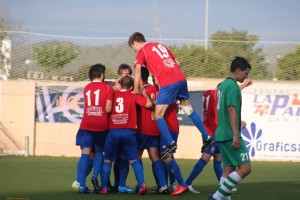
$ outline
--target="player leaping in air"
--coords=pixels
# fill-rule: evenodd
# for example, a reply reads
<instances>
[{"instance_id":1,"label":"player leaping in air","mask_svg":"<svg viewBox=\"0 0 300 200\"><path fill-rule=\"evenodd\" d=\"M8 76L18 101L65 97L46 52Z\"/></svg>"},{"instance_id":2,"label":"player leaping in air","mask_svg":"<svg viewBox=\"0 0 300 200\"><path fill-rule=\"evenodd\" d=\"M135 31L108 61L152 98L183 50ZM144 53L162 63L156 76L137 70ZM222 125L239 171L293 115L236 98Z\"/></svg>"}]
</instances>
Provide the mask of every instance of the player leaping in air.
<instances>
[{"instance_id":1,"label":"player leaping in air","mask_svg":"<svg viewBox=\"0 0 300 200\"><path fill-rule=\"evenodd\" d=\"M134 88L133 93L138 93L141 74L141 68L144 64L158 82L160 89L157 98L154 116L159 129L162 135L168 143L168 145L163 151L161 155L161 159L168 157L170 152L178 147L177 145L173 140L168 129L164 116L165 112L169 106L173 104L176 99L180 100L180 103L184 111L191 119L202 135L203 143L202 150L206 149L208 145L214 142L214 141L208 134L198 113L193 110L190 101L190 96L188 90L186 77L180 68L179 63L175 57L165 45L154 42L146 42L144 35L138 32L134 32L130 37L128 43L131 48L137 53L134 65Z\"/></svg>"}]
</instances>

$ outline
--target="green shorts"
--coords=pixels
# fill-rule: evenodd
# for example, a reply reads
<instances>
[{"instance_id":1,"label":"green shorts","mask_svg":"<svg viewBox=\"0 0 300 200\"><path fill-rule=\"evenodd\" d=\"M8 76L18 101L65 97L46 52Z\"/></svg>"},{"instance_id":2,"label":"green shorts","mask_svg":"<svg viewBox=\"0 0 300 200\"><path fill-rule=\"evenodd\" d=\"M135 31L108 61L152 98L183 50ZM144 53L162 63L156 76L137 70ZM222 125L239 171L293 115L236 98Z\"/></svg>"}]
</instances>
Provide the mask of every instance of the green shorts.
<instances>
[{"instance_id":1,"label":"green shorts","mask_svg":"<svg viewBox=\"0 0 300 200\"><path fill-rule=\"evenodd\" d=\"M243 139L241 137L240 140L240 147L236 150L233 149L231 145L232 145L232 140L223 142L218 141L217 143L218 143L221 153L222 160L223 164L223 166L238 166L242 164L249 163L250 161L250 159L249 154Z\"/></svg>"}]
</instances>

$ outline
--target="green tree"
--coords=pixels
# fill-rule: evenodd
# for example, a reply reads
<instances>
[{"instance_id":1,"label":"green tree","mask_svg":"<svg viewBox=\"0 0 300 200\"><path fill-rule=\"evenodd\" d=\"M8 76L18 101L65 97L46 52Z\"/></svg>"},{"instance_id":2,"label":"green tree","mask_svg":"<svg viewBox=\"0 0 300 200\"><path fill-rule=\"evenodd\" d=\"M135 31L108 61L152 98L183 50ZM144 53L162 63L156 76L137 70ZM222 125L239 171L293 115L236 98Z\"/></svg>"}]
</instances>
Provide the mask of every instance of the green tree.
<instances>
[{"instance_id":1,"label":"green tree","mask_svg":"<svg viewBox=\"0 0 300 200\"><path fill-rule=\"evenodd\" d=\"M73 73L69 75L72 76L73 76L74 80L77 81L82 81L89 80L88 74L90 67L90 65L84 65L80 67L77 71L78 72L71 72ZM115 70L114 72L112 68L110 68L106 67L105 76L106 79L113 79L117 77L117 73Z\"/></svg>"},{"instance_id":2,"label":"green tree","mask_svg":"<svg viewBox=\"0 0 300 200\"><path fill-rule=\"evenodd\" d=\"M204 46L194 45L184 45L180 47L172 46L170 46L170 49L176 56L180 63L181 68L187 77L205 77L209 78L224 77L224 75L228 73L228 69L220 67L222 62L221 57L218 52L213 51L209 49L210 50L205 50Z\"/></svg>"},{"instance_id":3,"label":"green tree","mask_svg":"<svg viewBox=\"0 0 300 200\"><path fill-rule=\"evenodd\" d=\"M231 32L223 31L219 31L212 35L210 44L210 48L215 51L219 53L222 57L223 63L229 66L231 61L237 56L241 56L246 58L251 64L252 68L250 76L253 78L260 79L270 78L270 74L267 70L267 65L264 61L264 57L265 56L261 55L262 49L255 46L259 40L257 36L248 34L247 31L240 31L233 28Z\"/></svg>"},{"instance_id":4,"label":"green tree","mask_svg":"<svg viewBox=\"0 0 300 200\"><path fill-rule=\"evenodd\" d=\"M75 58L78 56L78 52L76 48L73 44L69 42L47 41L40 44L38 44L33 47L34 57L40 66L48 71L52 71L54 70L57 72L61 70L64 66L65 65L69 63Z\"/></svg>"},{"instance_id":5,"label":"green tree","mask_svg":"<svg viewBox=\"0 0 300 200\"><path fill-rule=\"evenodd\" d=\"M264 58L261 54L262 49L255 46L258 41L258 37L254 35L248 35L246 31L240 31L233 29L231 32L219 31L212 35L209 48L205 50L204 46L196 45L183 45L179 47L175 46L170 46L170 49L175 55L181 64L182 69L188 77L197 77L218 78L222 78L229 73L229 67L232 60L237 56L241 56L246 58L250 63L252 67L251 74L249 75L253 78L260 79L270 78L270 75L266 69L267 65L264 61Z\"/></svg>"},{"instance_id":6,"label":"green tree","mask_svg":"<svg viewBox=\"0 0 300 200\"><path fill-rule=\"evenodd\" d=\"M281 80L300 80L300 46L297 46L295 51L293 52L288 53L281 57L277 58L278 67L277 70L276 74L278 79Z\"/></svg>"}]
</instances>

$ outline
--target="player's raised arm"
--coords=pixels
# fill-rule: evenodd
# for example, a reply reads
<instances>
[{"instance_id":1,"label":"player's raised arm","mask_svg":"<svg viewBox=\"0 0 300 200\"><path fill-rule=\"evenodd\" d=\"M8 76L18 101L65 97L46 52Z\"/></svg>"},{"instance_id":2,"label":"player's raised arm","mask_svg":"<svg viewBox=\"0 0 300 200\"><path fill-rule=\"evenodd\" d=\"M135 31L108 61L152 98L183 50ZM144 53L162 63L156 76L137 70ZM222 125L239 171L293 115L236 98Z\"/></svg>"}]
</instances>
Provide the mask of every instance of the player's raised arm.
<instances>
[{"instance_id":1,"label":"player's raised arm","mask_svg":"<svg viewBox=\"0 0 300 200\"><path fill-rule=\"evenodd\" d=\"M139 90L140 79L141 75L141 67L143 67L139 64L137 64L134 69L134 88L132 92L135 94L137 94Z\"/></svg>"}]
</instances>

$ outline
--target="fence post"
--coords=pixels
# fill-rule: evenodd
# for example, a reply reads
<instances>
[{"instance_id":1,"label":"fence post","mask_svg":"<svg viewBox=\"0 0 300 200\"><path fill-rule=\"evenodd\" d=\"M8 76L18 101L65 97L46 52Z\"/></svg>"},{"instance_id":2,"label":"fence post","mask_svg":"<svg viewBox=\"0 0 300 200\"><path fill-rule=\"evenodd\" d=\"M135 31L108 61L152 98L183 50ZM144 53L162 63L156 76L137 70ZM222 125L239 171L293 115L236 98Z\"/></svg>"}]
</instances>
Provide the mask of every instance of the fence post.
<instances>
[{"instance_id":1,"label":"fence post","mask_svg":"<svg viewBox=\"0 0 300 200\"><path fill-rule=\"evenodd\" d=\"M27 157L28 157L29 153L29 136L25 136L25 152L24 156Z\"/></svg>"}]
</instances>

